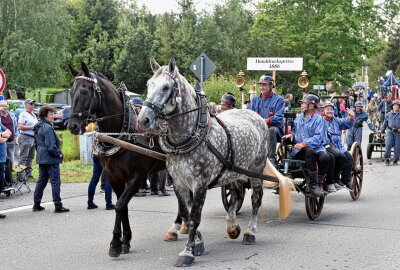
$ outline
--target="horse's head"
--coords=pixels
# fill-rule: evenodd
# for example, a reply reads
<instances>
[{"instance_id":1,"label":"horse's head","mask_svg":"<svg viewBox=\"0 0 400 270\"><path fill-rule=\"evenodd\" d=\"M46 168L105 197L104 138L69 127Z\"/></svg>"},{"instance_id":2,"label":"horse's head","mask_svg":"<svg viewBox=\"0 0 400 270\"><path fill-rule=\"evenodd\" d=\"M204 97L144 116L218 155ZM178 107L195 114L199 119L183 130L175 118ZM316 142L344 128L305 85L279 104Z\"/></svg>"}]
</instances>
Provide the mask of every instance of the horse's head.
<instances>
[{"instance_id":1,"label":"horse's head","mask_svg":"<svg viewBox=\"0 0 400 270\"><path fill-rule=\"evenodd\" d=\"M73 67L69 66L70 71L75 80L70 92L72 105L71 110L70 117L68 125L70 132L76 135L85 133L85 126L89 123L95 112L97 110L101 107L100 100L95 98L96 92L100 94L100 89L97 77L94 73L89 72L89 70L86 64L81 62L82 72L77 71Z\"/></svg>"},{"instance_id":2,"label":"horse's head","mask_svg":"<svg viewBox=\"0 0 400 270\"><path fill-rule=\"evenodd\" d=\"M182 78L177 67L174 59L170 60L167 66L161 66L152 58L150 62L154 75L147 81L147 97L143 107L139 115L138 119L141 129L149 132L153 131L158 127L157 120L160 119L164 119L176 110L177 104L182 101L181 94L181 88L183 83Z\"/></svg>"}]
</instances>

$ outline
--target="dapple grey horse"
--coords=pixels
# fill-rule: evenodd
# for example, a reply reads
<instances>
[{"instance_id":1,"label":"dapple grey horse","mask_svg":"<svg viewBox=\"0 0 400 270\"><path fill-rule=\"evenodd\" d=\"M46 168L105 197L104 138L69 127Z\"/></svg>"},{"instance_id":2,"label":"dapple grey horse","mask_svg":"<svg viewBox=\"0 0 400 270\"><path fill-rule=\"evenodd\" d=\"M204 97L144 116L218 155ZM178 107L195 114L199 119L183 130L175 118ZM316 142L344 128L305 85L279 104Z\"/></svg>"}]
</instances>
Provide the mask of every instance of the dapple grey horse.
<instances>
[{"instance_id":1,"label":"dapple grey horse","mask_svg":"<svg viewBox=\"0 0 400 270\"><path fill-rule=\"evenodd\" d=\"M174 59L170 59L169 65L161 67L153 58L150 62L154 75L147 82L148 91L146 100L138 118L140 128L144 131L156 134L161 134L159 138L160 145L167 154L167 159L166 163L168 171L173 178L176 195L180 201L185 201L190 209L189 220L189 238L183 251L179 254L179 258L175 266L189 266L193 263L195 255L201 255L204 251L203 241L200 233L197 229L200 223L202 210L208 189L234 183L238 181L247 181L248 177L232 170L233 165L261 175L267 162L268 128L263 118L251 110L242 110L236 109L227 111L218 115L218 119L209 115L205 110L204 93L195 90L179 72ZM243 239L243 244L254 244L257 225L257 214L262 201L263 190L260 179L252 178L252 216ZM230 238L237 238L240 233L240 228L236 221L237 192L232 188L232 194L226 219L227 223L227 233ZM174 225L172 230L176 230L178 226ZM220 160L225 158L226 162Z\"/></svg>"}]
</instances>

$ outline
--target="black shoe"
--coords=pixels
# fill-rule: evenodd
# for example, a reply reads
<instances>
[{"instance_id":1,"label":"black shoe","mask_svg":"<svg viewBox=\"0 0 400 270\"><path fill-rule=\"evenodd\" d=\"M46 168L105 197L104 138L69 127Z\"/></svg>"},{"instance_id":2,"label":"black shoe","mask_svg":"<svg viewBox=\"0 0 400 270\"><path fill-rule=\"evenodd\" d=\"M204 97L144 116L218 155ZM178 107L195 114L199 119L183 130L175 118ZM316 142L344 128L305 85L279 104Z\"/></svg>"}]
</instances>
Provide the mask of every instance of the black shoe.
<instances>
[{"instance_id":1,"label":"black shoe","mask_svg":"<svg viewBox=\"0 0 400 270\"><path fill-rule=\"evenodd\" d=\"M95 204L93 203L90 204L88 204L87 209L89 209L90 210L91 209L95 209L99 207Z\"/></svg>"},{"instance_id":2,"label":"black shoe","mask_svg":"<svg viewBox=\"0 0 400 270\"><path fill-rule=\"evenodd\" d=\"M41 211L45 210L45 208L39 205L34 205L32 209L34 213L35 212Z\"/></svg>"},{"instance_id":3,"label":"black shoe","mask_svg":"<svg viewBox=\"0 0 400 270\"><path fill-rule=\"evenodd\" d=\"M136 197L140 197L147 196L147 193L143 192L138 192L132 196Z\"/></svg>"},{"instance_id":4,"label":"black shoe","mask_svg":"<svg viewBox=\"0 0 400 270\"><path fill-rule=\"evenodd\" d=\"M395 161L394 160L393 165L398 165L398 163L399 162Z\"/></svg>"},{"instance_id":5,"label":"black shoe","mask_svg":"<svg viewBox=\"0 0 400 270\"><path fill-rule=\"evenodd\" d=\"M106 210L115 210L115 205L113 204L106 206Z\"/></svg>"},{"instance_id":6,"label":"black shoe","mask_svg":"<svg viewBox=\"0 0 400 270\"><path fill-rule=\"evenodd\" d=\"M71 211L67 208L63 207L56 207L54 211L54 213L61 213L68 212Z\"/></svg>"},{"instance_id":7,"label":"black shoe","mask_svg":"<svg viewBox=\"0 0 400 270\"><path fill-rule=\"evenodd\" d=\"M170 196L171 194L169 192L165 191L161 191L159 194L159 196Z\"/></svg>"},{"instance_id":8,"label":"black shoe","mask_svg":"<svg viewBox=\"0 0 400 270\"><path fill-rule=\"evenodd\" d=\"M390 159L386 159L385 164L385 165L389 166L387 165L390 165Z\"/></svg>"},{"instance_id":9,"label":"black shoe","mask_svg":"<svg viewBox=\"0 0 400 270\"><path fill-rule=\"evenodd\" d=\"M0 219L2 219L6 218L6 215L2 214L0 214Z\"/></svg>"},{"instance_id":10,"label":"black shoe","mask_svg":"<svg viewBox=\"0 0 400 270\"><path fill-rule=\"evenodd\" d=\"M351 185L350 186L350 182L346 182L348 183L345 183L345 187L350 191L353 191L353 189Z\"/></svg>"}]
</instances>

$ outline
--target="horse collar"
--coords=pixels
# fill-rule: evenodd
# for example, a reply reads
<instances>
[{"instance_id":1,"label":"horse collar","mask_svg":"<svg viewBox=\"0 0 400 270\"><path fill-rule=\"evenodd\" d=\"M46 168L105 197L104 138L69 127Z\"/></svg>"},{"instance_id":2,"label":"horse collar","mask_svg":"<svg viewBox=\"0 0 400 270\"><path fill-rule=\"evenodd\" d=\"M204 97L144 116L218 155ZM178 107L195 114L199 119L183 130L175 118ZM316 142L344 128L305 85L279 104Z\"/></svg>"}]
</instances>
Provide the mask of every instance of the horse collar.
<instances>
[{"instance_id":1,"label":"horse collar","mask_svg":"<svg viewBox=\"0 0 400 270\"><path fill-rule=\"evenodd\" d=\"M200 145L204 140L208 132L209 128L211 124L210 117L207 106L207 101L205 95L196 91L197 97L197 104L199 113L197 119L196 129L191 136L182 142L174 144L170 142L167 132L161 135L159 140L161 148L167 153L174 154L184 154L188 153L192 151Z\"/></svg>"}]
</instances>

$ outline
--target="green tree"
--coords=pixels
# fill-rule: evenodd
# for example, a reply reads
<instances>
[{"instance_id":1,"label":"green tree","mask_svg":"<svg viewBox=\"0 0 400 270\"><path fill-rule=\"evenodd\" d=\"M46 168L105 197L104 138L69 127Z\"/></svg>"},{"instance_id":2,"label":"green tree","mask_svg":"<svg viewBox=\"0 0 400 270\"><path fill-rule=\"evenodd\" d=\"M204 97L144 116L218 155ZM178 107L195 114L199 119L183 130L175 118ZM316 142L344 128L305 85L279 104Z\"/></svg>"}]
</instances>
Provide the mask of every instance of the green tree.
<instances>
[{"instance_id":1,"label":"green tree","mask_svg":"<svg viewBox=\"0 0 400 270\"><path fill-rule=\"evenodd\" d=\"M140 21L136 27L134 28L126 17L125 18L120 21L117 32L117 38L113 41L116 43L123 44L115 51L115 60L112 66L112 70L115 77L115 81L124 81L130 91L142 93L146 90L146 83L151 74L151 69L149 64L150 54L153 38L149 30L144 21Z\"/></svg>"},{"instance_id":2,"label":"green tree","mask_svg":"<svg viewBox=\"0 0 400 270\"><path fill-rule=\"evenodd\" d=\"M387 69L390 70L396 71L400 66L400 22L394 34L389 40L388 44L388 48L384 59L386 64Z\"/></svg>"},{"instance_id":3,"label":"green tree","mask_svg":"<svg viewBox=\"0 0 400 270\"><path fill-rule=\"evenodd\" d=\"M252 34L264 38L266 42L264 48L268 56L295 57L304 57L304 67L311 76L311 84L323 84L330 79L342 85L352 85L357 71L363 63L363 56L372 56L382 49L382 41L379 37L378 24L379 11L372 0L349 1L345 0L328 0L324 1L310 0L285 0L271 1L267 0L259 3ZM290 81L294 82L298 78L293 77Z\"/></svg>"},{"instance_id":4,"label":"green tree","mask_svg":"<svg viewBox=\"0 0 400 270\"><path fill-rule=\"evenodd\" d=\"M2 36L0 52L0 60L7 75L8 82L14 85L23 85L26 87L34 88L46 86L65 85L65 73L63 68L69 55L67 47L69 34L71 27L71 18L66 11L66 7L63 1L59 0L47 1L15 1L3 1L1 5L2 11L6 16L1 19L3 25L10 25L10 21L15 20L11 28L1 33ZM7 12L3 11L6 6Z\"/></svg>"}]
</instances>

